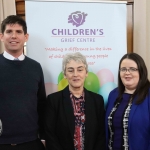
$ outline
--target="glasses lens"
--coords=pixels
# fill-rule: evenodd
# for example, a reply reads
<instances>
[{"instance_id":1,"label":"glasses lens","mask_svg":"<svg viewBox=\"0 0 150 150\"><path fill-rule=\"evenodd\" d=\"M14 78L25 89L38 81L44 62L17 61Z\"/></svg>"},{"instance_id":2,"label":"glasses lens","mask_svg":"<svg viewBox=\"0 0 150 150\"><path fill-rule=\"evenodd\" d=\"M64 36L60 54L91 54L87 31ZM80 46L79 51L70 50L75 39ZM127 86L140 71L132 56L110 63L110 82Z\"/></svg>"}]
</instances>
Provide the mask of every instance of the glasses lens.
<instances>
[{"instance_id":1,"label":"glasses lens","mask_svg":"<svg viewBox=\"0 0 150 150\"><path fill-rule=\"evenodd\" d=\"M126 72L128 70L125 68L121 68L120 71L122 72Z\"/></svg>"}]
</instances>

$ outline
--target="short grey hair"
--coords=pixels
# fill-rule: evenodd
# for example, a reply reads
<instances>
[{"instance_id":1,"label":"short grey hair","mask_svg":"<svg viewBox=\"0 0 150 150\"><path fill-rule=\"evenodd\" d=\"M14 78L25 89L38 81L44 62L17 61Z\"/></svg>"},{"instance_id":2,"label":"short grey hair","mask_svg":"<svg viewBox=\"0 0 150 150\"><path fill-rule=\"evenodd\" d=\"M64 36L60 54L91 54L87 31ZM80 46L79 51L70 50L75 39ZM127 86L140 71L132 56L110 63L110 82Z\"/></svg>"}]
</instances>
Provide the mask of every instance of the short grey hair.
<instances>
[{"instance_id":1,"label":"short grey hair","mask_svg":"<svg viewBox=\"0 0 150 150\"><path fill-rule=\"evenodd\" d=\"M75 52L77 53L66 53L68 54L64 55L62 65L62 71L64 75L66 70L66 65L72 60L76 61L77 62L82 62L85 66L86 71L88 72L88 65L86 59L86 57L79 52Z\"/></svg>"}]
</instances>

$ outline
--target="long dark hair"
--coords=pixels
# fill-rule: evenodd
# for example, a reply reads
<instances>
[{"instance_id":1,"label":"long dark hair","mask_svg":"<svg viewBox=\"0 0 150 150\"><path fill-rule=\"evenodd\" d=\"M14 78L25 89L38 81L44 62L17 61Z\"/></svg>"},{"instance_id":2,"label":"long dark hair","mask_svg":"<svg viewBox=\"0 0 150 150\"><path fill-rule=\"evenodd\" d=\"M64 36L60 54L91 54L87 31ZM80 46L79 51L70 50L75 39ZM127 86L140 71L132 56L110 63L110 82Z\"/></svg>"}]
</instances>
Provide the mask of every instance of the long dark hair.
<instances>
[{"instance_id":1,"label":"long dark hair","mask_svg":"<svg viewBox=\"0 0 150 150\"><path fill-rule=\"evenodd\" d=\"M122 96L125 90L125 86L124 86L120 77L120 66L123 60L126 59L130 59L134 61L137 65L139 73L139 81L136 89L132 96L132 98L133 100L136 96L137 98L135 103L138 104L142 103L147 95L148 95L149 90L150 86L150 81L148 79L148 72L144 61L142 57L135 53L128 53L130 54L125 54L121 59L119 63L118 78L118 86L119 94L117 99L116 102L118 102L122 100Z\"/></svg>"}]
</instances>

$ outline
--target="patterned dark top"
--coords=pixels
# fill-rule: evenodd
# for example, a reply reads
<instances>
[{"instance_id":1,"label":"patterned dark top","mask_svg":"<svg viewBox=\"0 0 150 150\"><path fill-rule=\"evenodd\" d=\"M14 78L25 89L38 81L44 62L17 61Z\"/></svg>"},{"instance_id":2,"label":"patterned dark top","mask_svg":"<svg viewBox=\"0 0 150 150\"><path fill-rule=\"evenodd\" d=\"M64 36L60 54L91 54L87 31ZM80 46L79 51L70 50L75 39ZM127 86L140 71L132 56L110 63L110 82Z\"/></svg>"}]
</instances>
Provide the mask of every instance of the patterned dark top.
<instances>
[{"instance_id":1,"label":"patterned dark top","mask_svg":"<svg viewBox=\"0 0 150 150\"><path fill-rule=\"evenodd\" d=\"M85 105L84 92L79 98L75 97L72 93L70 93L70 97L72 101L72 105L74 110L75 121L75 125L74 140L74 144L75 150L84 150L84 146L85 130Z\"/></svg>"}]
</instances>

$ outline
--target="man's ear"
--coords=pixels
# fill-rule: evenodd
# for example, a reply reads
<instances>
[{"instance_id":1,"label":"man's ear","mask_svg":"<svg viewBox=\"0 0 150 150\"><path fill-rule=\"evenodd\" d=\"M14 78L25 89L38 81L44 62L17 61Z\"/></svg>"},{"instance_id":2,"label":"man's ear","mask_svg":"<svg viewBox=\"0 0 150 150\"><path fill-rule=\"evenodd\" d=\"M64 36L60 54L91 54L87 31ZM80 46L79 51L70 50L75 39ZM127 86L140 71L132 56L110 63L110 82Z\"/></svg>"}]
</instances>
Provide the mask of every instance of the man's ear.
<instances>
[{"instance_id":1,"label":"man's ear","mask_svg":"<svg viewBox=\"0 0 150 150\"><path fill-rule=\"evenodd\" d=\"M3 35L4 34L0 33L0 40L3 41Z\"/></svg>"},{"instance_id":2,"label":"man's ear","mask_svg":"<svg viewBox=\"0 0 150 150\"><path fill-rule=\"evenodd\" d=\"M25 34L25 42L27 42L29 38L29 34L27 34L29 33Z\"/></svg>"}]
</instances>

